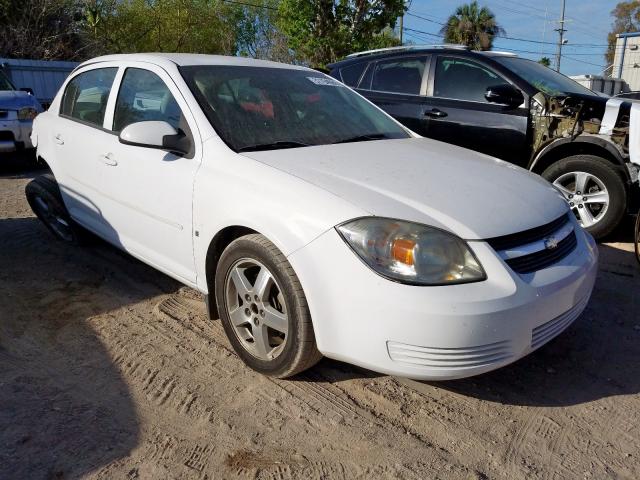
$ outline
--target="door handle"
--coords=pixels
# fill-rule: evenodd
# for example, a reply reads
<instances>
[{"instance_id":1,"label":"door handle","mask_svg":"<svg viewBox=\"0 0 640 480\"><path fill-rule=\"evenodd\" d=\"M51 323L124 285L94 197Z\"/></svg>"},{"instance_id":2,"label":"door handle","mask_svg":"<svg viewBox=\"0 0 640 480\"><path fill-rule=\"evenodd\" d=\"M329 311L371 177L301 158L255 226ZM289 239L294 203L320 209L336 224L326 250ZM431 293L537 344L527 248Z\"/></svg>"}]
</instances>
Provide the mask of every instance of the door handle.
<instances>
[{"instance_id":1,"label":"door handle","mask_svg":"<svg viewBox=\"0 0 640 480\"><path fill-rule=\"evenodd\" d=\"M436 108L427 111L425 111L424 115L429 117L436 118L443 118L447 116L448 115L447 113Z\"/></svg>"},{"instance_id":2,"label":"door handle","mask_svg":"<svg viewBox=\"0 0 640 480\"><path fill-rule=\"evenodd\" d=\"M64 143L64 141L61 135L62 134L56 134L54 138L55 143L59 145L63 145Z\"/></svg>"},{"instance_id":3,"label":"door handle","mask_svg":"<svg viewBox=\"0 0 640 480\"><path fill-rule=\"evenodd\" d=\"M104 154L99 156L100 160L105 164L110 166L114 166L118 165L117 159L116 161L112 153L107 153L109 154Z\"/></svg>"}]
</instances>

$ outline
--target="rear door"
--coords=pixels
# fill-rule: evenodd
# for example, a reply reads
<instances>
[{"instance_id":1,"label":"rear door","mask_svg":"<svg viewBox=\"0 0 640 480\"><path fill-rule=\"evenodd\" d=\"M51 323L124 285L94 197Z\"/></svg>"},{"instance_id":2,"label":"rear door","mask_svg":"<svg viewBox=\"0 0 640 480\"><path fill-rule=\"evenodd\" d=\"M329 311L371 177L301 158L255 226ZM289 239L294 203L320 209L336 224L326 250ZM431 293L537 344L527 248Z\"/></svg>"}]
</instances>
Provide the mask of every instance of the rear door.
<instances>
[{"instance_id":1,"label":"rear door","mask_svg":"<svg viewBox=\"0 0 640 480\"><path fill-rule=\"evenodd\" d=\"M461 56L442 54L432 60L430 80L427 87L426 107L424 113L426 120L425 136L464 147L504 159L517 164L525 166L528 160L528 133L529 113L527 97L523 92L526 101L521 105L514 108L489 102L484 98L488 87L511 83L484 63Z\"/></svg>"},{"instance_id":2,"label":"rear door","mask_svg":"<svg viewBox=\"0 0 640 480\"><path fill-rule=\"evenodd\" d=\"M66 85L57 118L48 134L52 136L56 169L55 174L70 215L81 224L113 243L117 243L117 234L104 213L105 203L102 193L104 178L105 159L103 153L114 137L111 131L104 128L104 122L112 87L118 71L118 66L105 64L99 68L89 67L76 72Z\"/></svg>"},{"instance_id":3,"label":"rear door","mask_svg":"<svg viewBox=\"0 0 640 480\"><path fill-rule=\"evenodd\" d=\"M361 78L357 91L380 107L410 129L419 134L424 134L426 125L423 114L424 110L424 96L426 92L426 73L429 69L430 55L417 55L415 56L404 56L371 62Z\"/></svg>"}]
</instances>

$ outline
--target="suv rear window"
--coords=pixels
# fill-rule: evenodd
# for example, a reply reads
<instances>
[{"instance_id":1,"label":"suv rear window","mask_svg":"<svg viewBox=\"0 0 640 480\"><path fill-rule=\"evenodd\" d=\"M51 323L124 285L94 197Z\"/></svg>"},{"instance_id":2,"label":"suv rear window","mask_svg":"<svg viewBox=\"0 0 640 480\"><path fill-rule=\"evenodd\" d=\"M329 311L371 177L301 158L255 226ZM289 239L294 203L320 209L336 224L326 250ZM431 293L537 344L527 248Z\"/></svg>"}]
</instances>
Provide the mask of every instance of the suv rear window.
<instances>
[{"instance_id":1,"label":"suv rear window","mask_svg":"<svg viewBox=\"0 0 640 480\"><path fill-rule=\"evenodd\" d=\"M108 98L116 74L118 69L116 67L96 69L81 73L74 77L67 85L62 100L60 114L95 126L102 127Z\"/></svg>"},{"instance_id":2,"label":"suv rear window","mask_svg":"<svg viewBox=\"0 0 640 480\"><path fill-rule=\"evenodd\" d=\"M364 70L367 65L367 62L363 62L352 65L350 65L340 69L340 74L342 82L351 87L356 87Z\"/></svg>"},{"instance_id":3,"label":"suv rear window","mask_svg":"<svg viewBox=\"0 0 640 480\"><path fill-rule=\"evenodd\" d=\"M408 59L396 59L378 62L375 67L371 89L378 91L418 95L420 94L422 79L426 63L426 58L410 58Z\"/></svg>"}]
</instances>

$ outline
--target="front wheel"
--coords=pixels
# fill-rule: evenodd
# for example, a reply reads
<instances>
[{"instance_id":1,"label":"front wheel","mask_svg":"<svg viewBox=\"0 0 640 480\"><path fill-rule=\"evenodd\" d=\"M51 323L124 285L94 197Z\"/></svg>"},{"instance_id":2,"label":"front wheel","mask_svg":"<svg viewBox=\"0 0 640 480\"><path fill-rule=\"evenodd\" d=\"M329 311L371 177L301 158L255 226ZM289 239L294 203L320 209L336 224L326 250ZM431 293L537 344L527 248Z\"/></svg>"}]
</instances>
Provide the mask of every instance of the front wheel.
<instances>
[{"instance_id":1,"label":"front wheel","mask_svg":"<svg viewBox=\"0 0 640 480\"><path fill-rule=\"evenodd\" d=\"M620 222L626 210L627 194L623 179L612 164L606 160L592 155L575 155L558 161L550 166L542 173L543 177L554 185L558 189L570 206L580 224L597 239L601 239L613 231Z\"/></svg>"},{"instance_id":2,"label":"front wheel","mask_svg":"<svg viewBox=\"0 0 640 480\"><path fill-rule=\"evenodd\" d=\"M262 235L252 234L235 240L224 251L217 266L215 281L215 293L221 320L229 341L240 358L251 368L265 375L281 378L292 376L314 365L322 357L317 348L310 314L302 287L292 267L282 253Z\"/></svg>"}]
</instances>

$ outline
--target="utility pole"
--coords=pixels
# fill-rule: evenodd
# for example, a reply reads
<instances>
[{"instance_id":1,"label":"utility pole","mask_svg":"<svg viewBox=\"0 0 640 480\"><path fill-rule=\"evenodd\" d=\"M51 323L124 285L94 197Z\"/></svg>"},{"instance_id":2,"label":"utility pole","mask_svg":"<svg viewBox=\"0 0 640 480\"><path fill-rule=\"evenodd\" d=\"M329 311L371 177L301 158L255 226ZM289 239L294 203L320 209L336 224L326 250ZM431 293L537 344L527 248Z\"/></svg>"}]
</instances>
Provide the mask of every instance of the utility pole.
<instances>
[{"instance_id":1,"label":"utility pole","mask_svg":"<svg viewBox=\"0 0 640 480\"><path fill-rule=\"evenodd\" d=\"M562 0L562 5L561 18L559 21L559 28L555 29L559 34L559 40L556 57L556 71L560 71L561 58L562 50L562 46L564 42L564 33L567 31L564 27L565 21L565 0Z\"/></svg>"},{"instance_id":2,"label":"utility pole","mask_svg":"<svg viewBox=\"0 0 640 480\"><path fill-rule=\"evenodd\" d=\"M399 20L399 37L400 45L403 45L403 26L404 12L403 12Z\"/></svg>"}]
</instances>

